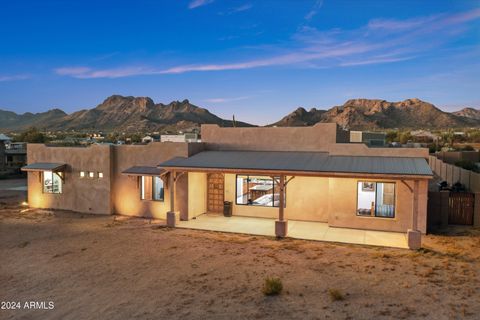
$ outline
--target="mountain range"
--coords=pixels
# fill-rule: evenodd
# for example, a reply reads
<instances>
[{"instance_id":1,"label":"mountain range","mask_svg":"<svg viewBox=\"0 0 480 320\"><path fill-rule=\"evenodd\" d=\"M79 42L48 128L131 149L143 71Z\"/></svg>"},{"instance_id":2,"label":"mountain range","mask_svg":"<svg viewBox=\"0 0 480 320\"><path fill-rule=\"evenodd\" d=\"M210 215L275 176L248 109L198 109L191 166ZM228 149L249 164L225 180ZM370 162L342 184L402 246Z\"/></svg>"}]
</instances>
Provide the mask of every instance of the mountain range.
<instances>
[{"instance_id":1,"label":"mountain range","mask_svg":"<svg viewBox=\"0 0 480 320\"><path fill-rule=\"evenodd\" d=\"M191 104L188 100L174 101L168 104L155 103L151 98L113 95L94 108L82 110L69 114L59 109L53 109L40 113L29 113L19 114L9 111L0 110L0 130L9 131L21 131L33 126L51 131L66 131L70 130L81 131L104 131L137 132L168 131L172 132L180 130L186 131L198 128L202 124L211 123L226 127L233 127L233 121L223 119L213 114L206 109ZM442 111L432 104L418 99L414 98L398 102L392 102L376 99L355 99L349 100L340 106L335 106L325 110L313 108L308 111L301 107L269 126L311 126L318 122L337 122L342 128L358 130L376 130L393 128L406 129L428 128L437 129L468 127L480 127L480 110L467 108L451 113ZM254 126L245 122L235 121L236 126Z\"/></svg>"}]
</instances>

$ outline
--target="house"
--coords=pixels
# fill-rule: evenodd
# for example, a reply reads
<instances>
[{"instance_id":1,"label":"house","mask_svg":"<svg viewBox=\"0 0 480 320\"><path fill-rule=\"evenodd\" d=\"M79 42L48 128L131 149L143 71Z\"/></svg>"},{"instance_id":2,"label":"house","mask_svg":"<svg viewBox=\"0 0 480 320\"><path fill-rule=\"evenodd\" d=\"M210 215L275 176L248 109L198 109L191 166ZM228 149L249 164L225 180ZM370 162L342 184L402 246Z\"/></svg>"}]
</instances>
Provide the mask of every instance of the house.
<instances>
[{"instance_id":1,"label":"house","mask_svg":"<svg viewBox=\"0 0 480 320\"><path fill-rule=\"evenodd\" d=\"M144 145L94 145L84 148L54 147L34 143L28 146L28 165L22 169L28 172L28 200L31 207L63 209L83 212L150 217L165 219L170 226L192 223L216 214L220 217L224 210L231 212L233 218L248 217L254 224L249 232L256 233L255 221L269 227L268 231L279 237L289 236L289 225L302 222L307 227L294 231L315 233L317 227L342 229L347 233L356 231L383 231L405 235L409 248L419 248L422 234L426 232L427 189L432 172L426 160L428 149L370 148L364 144L347 142L337 125L332 123L319 123L312 127L279 127L223 128L213 125L202 125L202 143L173 142L155 142ZM235 229L234 220L229 220L229 226Z\"/></svg>"},{"instance_id":2,"label":"house","mask_svg":"<svg viewBox=\"0 0 480 320\"><path fill-rule=\"evenodd\" d=\"M177 135L171 134L165 134L160 136L160 141L165 142L200 142L197 133L186 133L182 134L175 134Z\"/></svg>"},{"instance_id":3,"label":"house","mask_svg":"<svg viewBox=\"0 0 480 320\"><path fill-rule=\"evenodd\" d=\"M18 170L27 163L27 158L27 143L23 142L12 142L8 144L8 145L5 151L5 166L10 169Z\"/></svg>"},{"instance_id":4,"label":"house","mask_svg":"<svg viewBox=\"0 0 480 320\"><path fill-rule=\"evenodd\" d=\"M386 133L382 132L378 132L356 131L350 131L350 142L355 143L364 143L368 145L369 146L379 146L381 147L385 146L386 142Z\"/></svg>"}]
</instances>

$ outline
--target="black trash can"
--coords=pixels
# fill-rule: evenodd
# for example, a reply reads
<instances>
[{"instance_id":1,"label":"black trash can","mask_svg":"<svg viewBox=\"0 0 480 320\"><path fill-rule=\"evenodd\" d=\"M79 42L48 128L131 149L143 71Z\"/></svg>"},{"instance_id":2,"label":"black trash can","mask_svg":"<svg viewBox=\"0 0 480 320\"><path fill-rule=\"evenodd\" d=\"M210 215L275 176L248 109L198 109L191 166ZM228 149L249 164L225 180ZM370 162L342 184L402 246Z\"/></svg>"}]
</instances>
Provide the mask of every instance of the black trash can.
<instances>
[{"instance_id":1,"label":"black trash can","mask_svg":"<svg viewBox=\"0 0 480 320\"><path fill-rule=\"evenodd\" d=\"M232 202L228 201L224 201L223 213L225 217L231 217L232 215Z\"/></svg>"}]
</instances>

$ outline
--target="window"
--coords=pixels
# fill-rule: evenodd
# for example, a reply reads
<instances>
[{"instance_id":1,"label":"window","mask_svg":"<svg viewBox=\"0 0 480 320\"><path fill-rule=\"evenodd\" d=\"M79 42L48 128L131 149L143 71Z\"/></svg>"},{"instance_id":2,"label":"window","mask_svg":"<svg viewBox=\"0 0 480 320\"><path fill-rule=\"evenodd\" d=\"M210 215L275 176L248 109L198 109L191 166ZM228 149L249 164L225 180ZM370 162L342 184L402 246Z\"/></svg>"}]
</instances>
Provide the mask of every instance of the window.
<instances>
[{"instance_id":1,"label":"window","mask_svg":"<svg viewBox=\"0 0 480 320\"><path fill-rule=\"evenodd\" d=\"M236 204L243 205L247 205L271 207L278 207L280 200L280 188L273 178L266 176L251 176L237 175L236 180Z\"/></svg>"},{"instance_id":2,"label":"window","mask_svg":"<svg viewBox=\"0 0 480 320\"><path fill-rule=\"evenodd\" d=\"M103 178L103 172L98 172L98 178Z\"/></svg>"},{"instance_id":3,"label":"window","mask_svg":"<svg viewBox=\"0 0 480 320\"><path fill-rule=\"evenodd\" d=\"M390 218L395 218L395 183L364 181L359 181L357 187L357 215L366 216L370 216Z\"/></svg>"},{"instance_id":4,"label":"window","mask_svg":"<svg viewBox=\"0 0 480 320\"><path fill-rule=\"evenodd\" d=\"M89 173L89 178L94 178L95 173L91 171Z\"/></svg>"},{"instance_id":5,"label":"window","mask_svg":"<svg viewBox=\"0 0 480 320\"><path fill-rule=\"evenodd\" d=\"M80 171L80 177L83 178L85 177L85 172L84 171Z\"/></svg>"},{"instance_id":6,"label":"window","mask_svg":"<svg viewBox=\"0 0 480 320\"><path fill-rule=\"evenodd\" d=\"M153 179L153 188L152 186L153 194L153 200L159 201L163 201L164 199L164 183L162 179L158 176L154 176Z\"/></svg>"},{"instance_id":7,"label":"window","mask_svg":"<svg viewBox=\"0 0 480 320\"><path fill-rule=\"evenodd\" d=\"M44 171L43 174L43 192L46 193L58 194L62 193L62 181L61 174L63 173L58 173L50 171Z\"/></svg>"},{"instance_id":8,"label":"window","mask_svg":"<svg viewBox=\"0 0 480 320\"><path fill-rule=\"evenodd\" d=\"M140 176L140 196L141 200L145 200L164 201L164 184L162 179L158 176Z\"/></svg>"}]
</instances>

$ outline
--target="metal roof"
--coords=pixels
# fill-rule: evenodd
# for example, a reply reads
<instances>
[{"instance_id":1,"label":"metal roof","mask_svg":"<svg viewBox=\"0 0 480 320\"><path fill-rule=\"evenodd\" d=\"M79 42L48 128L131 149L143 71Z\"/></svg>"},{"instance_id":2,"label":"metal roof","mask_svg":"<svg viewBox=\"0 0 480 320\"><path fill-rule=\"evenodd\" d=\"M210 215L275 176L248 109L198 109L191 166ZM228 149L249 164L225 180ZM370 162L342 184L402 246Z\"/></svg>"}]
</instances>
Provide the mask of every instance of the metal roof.
<instances>
[{"instance_id":1,"label":"metal roof","mask_svg":"<svg viewBox=\"0 0 480 320\"><path fill-rule=\"evenodd\" d=\"M157 167L143 166L133 166L123 171L122 174L133 175L156 175L154 176L160 175L166 171L162 169Z\"/></svg>"},{"instance_id":2,"label":"metal roof","mask_svg":"<svg viewBox=\"0 0 480 320\"><path fill-rule=\"evenodd\" d=\"M62 163L45 163L41 162L43 163L32 163L25 166L20 169L23 171L57 171L55 172L62 171L66 166L66 164Z\"/></svg>"},{"instance_id":3,"label":"metal roof","mask_svg":"<svg viewBox=\"0 0 480 320\"><path fill-rule=\"evenodd\" d=\"M12 139L4 134L0 133L0 141L8 141L12 140Z\"/></svg>"},{"instance_id":4,"label":"metal roof","mask_svg":"<svg viewBox=\"0 0 480 320\"><path fill-rule=\"evenodd\" d=\"M332 156L324 152L288 152L266 151L203 151L188 158L178 157L174 158L159 164L159 167L173 167L197 169L231 169L277 171L299 171L317 173L355 173L395 175L414 175L431 176L432 172L425 158L401 157L361 156Z\"/></svg>"}]
</instances>

